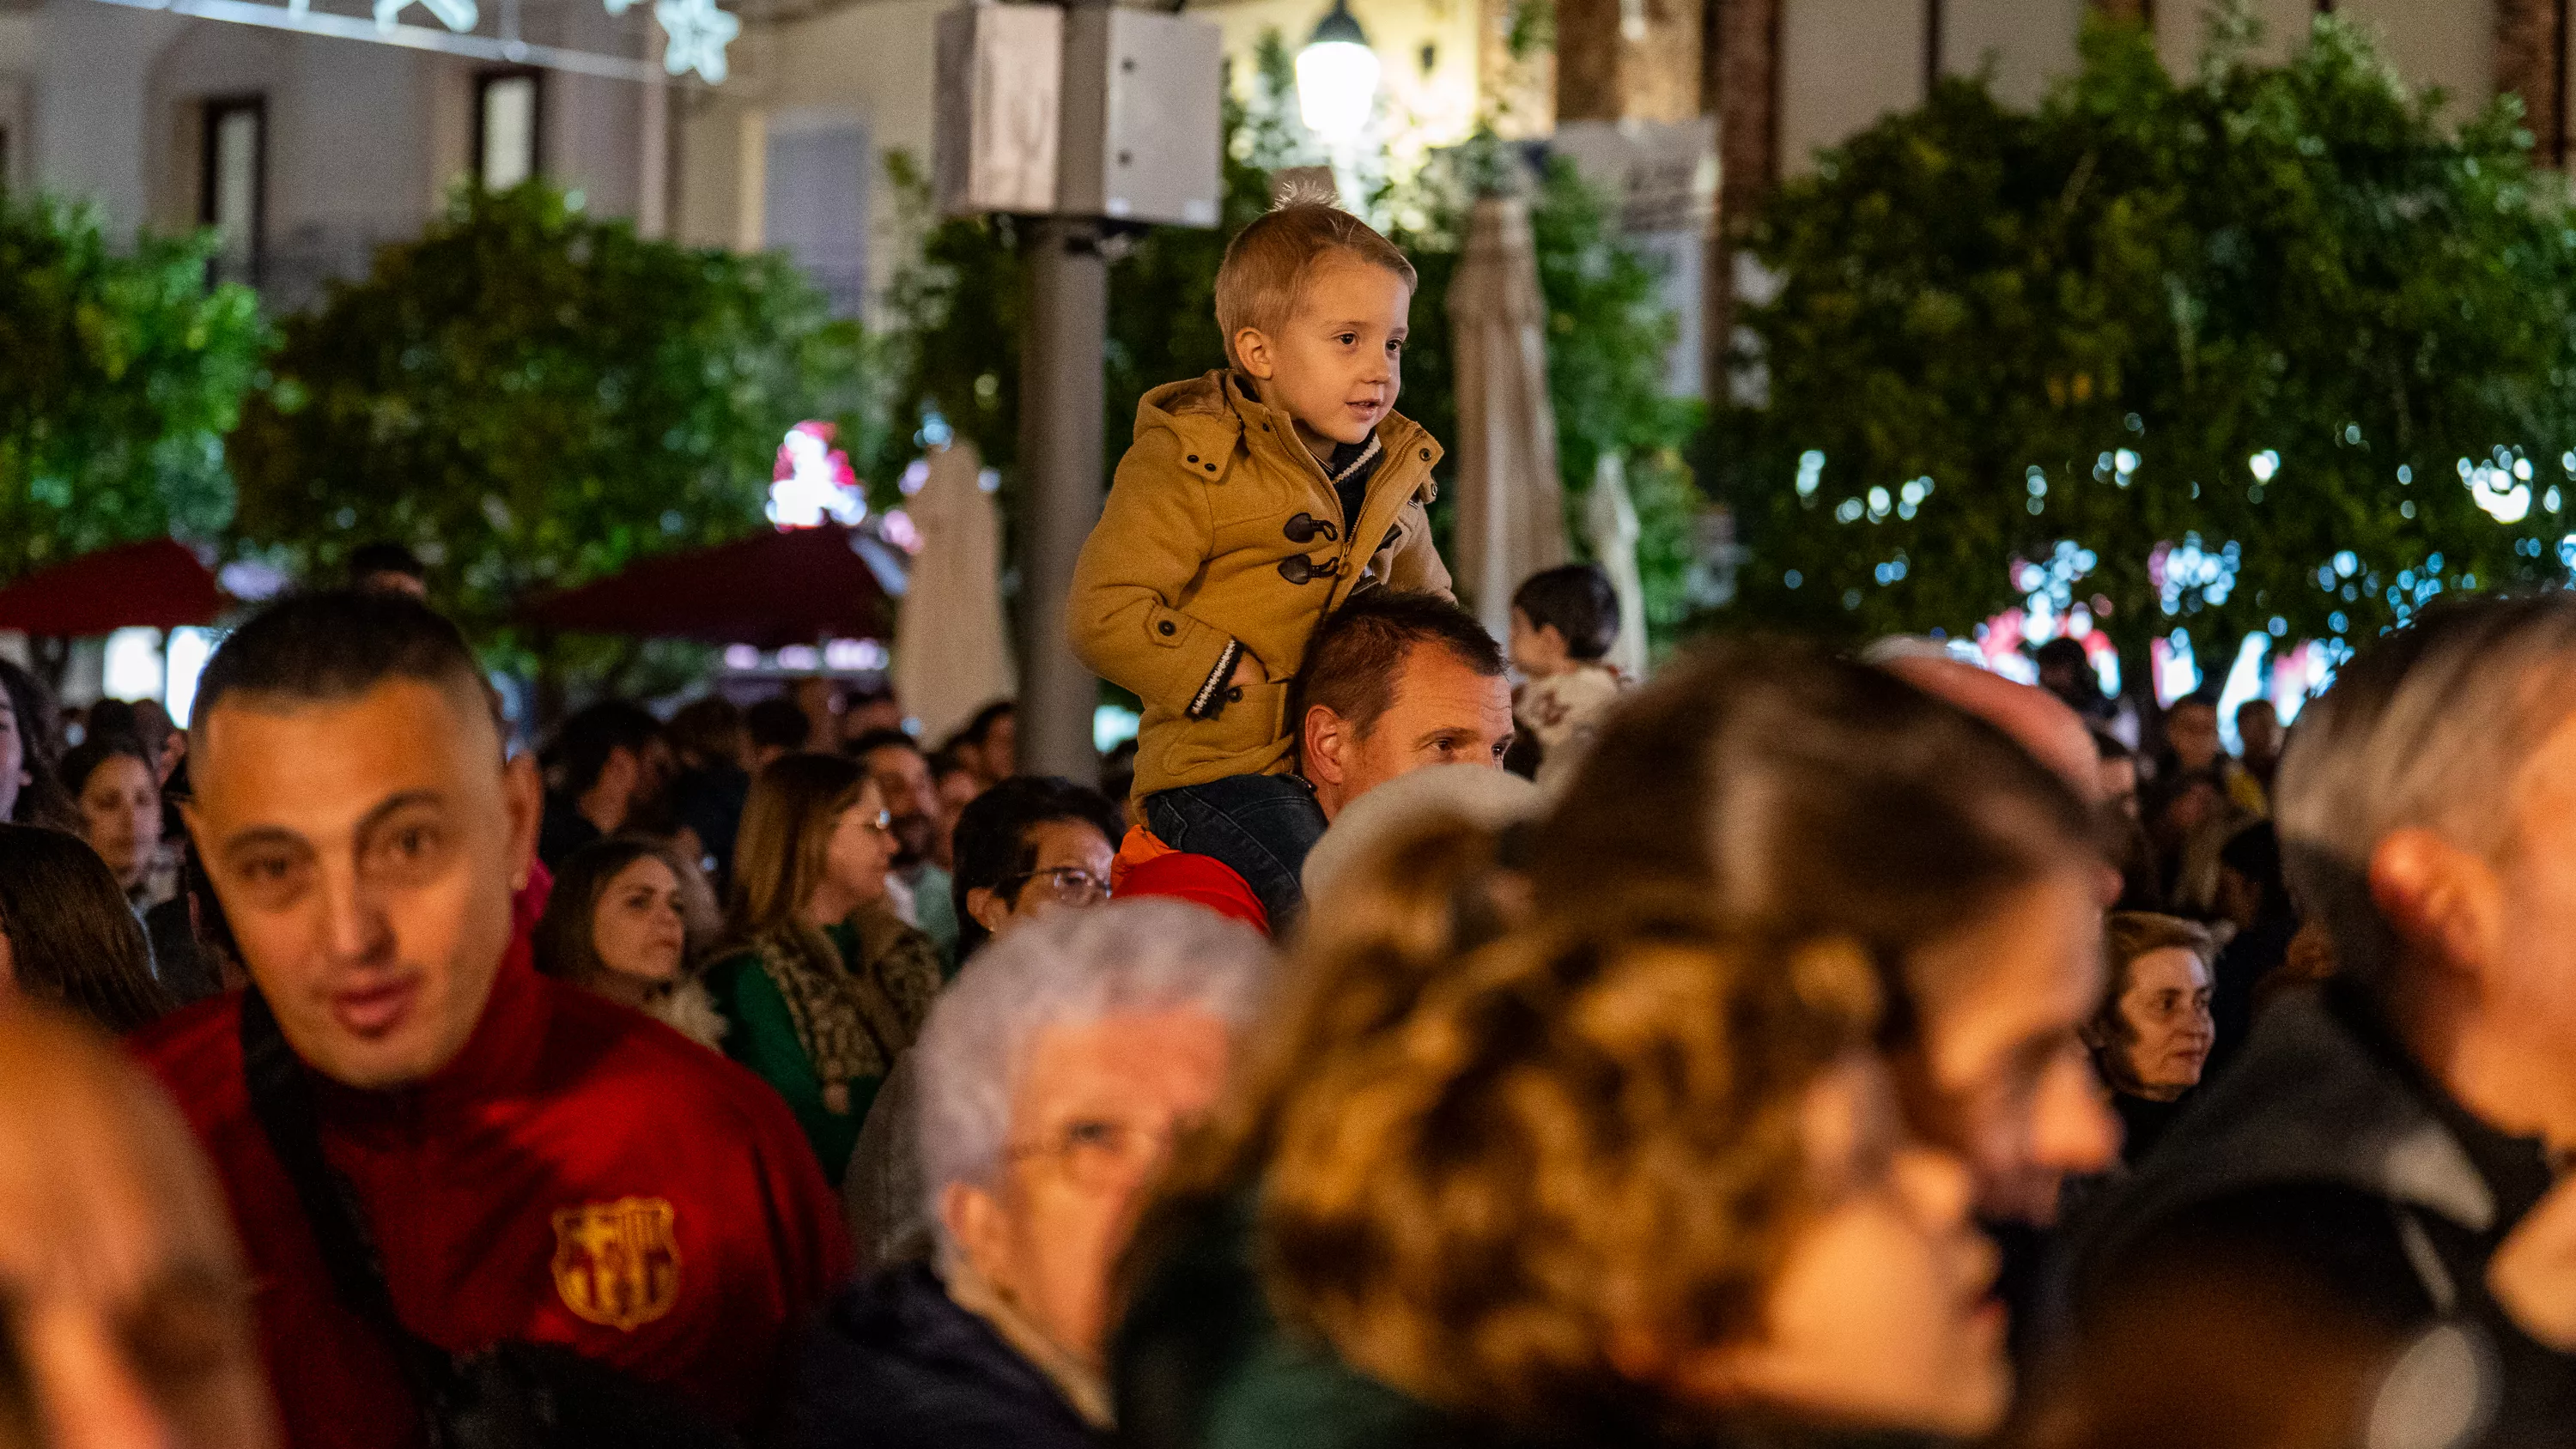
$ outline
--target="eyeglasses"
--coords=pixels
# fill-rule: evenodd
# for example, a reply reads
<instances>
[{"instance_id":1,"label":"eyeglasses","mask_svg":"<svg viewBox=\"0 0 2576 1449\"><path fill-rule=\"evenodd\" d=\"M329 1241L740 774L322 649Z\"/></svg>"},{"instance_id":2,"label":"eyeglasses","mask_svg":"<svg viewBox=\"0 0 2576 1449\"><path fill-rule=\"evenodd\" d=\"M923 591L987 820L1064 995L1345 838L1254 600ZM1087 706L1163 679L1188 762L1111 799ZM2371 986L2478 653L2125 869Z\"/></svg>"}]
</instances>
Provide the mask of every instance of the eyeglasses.
<instances>
[{"instance_id":1,"label":"eyeglasses","mask_svg":"<svg viewBox=\"0 0 2576 1449\"><path fill-rule=\"evenodd\" d=\"M1083 1119L1070 1122L1041 1140L1010 1147L1005 1156L1014 1161L1035 1158L1054 1160L1077 1186L1090 1190L1107 1190L1131 1184L1149 1174L1169 1150L1177 1133L1174 1126L1151 1128L1132 1123L1101 1119Z\"/></svg>"},{"instance_id":2,"label":"eyeglasses","mask_svg":"<svg viewBox=\"0 0 2576 1449\"><path fill-rule=\"evenodd\" d=\"M1003 883L1014 900L1026 886L1038 885L1054 902L1071 906L1087 906L1111 899L1113 891L1109 882L1079 868L1059 867L1030 872L1008 878Z\"/></svg>"}]
</instances>

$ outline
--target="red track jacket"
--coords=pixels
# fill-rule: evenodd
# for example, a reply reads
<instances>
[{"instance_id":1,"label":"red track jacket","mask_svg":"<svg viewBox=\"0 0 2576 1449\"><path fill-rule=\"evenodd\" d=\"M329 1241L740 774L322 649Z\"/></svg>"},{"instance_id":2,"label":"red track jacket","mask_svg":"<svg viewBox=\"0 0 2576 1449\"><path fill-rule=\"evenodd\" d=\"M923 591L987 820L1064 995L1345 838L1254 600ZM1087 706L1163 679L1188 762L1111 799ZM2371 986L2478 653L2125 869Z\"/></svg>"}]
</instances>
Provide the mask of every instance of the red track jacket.
<instances>
[{"instance_id":1,"label":"red track jacket","mask_svg":"<svg viewBox=\"0 0 2576 1449\"><path fill-rule=\"evenodd\" d=\"M455 1352L506 1339L560 1343L647 1380L670 1383L726 1419L747 1425L768 1402L785 1338L847 1275L851 1257L839 1211L795 1122L774 1092L750 1073L635 1012L536 973L523 937L504 961L482 1020L457 1060L427 1082L396 1092L360 1092L323 1084L318 1092L326 1154L363 1202L399 1312L413 1332ZM217 1166L258 1281L260 1338L294 1449L397 1448L420 1443L416 1412L390 1350L338 1302L296 1197L249 1104L239 1041L239 995L203 1002L139 1033L131 1045L174 1095Z\"/></svg>"}]
</instances>

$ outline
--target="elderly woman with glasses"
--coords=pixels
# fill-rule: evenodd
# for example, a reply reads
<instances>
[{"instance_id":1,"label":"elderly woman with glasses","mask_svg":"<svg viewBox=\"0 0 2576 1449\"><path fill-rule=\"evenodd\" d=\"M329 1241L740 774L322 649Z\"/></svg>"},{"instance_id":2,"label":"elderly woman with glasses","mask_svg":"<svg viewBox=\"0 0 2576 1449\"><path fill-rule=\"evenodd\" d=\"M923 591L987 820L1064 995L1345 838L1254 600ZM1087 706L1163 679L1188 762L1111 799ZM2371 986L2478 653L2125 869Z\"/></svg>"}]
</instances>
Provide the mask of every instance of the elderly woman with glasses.
<instances>
[{"instance_id":1,"label":"elderly woman with glasses","mask_svg":"<svg viewBox=\"0 0 2576 1449\"><path fill-rule=\"evenodd\" d=\"M1258 999L1271 959L1266 943L1247 927L1178 901L1139 900L1050 915L1015 928L972 961L936 1005L910 1063L923 1168L919 1198L936 1234L933 1260L900 1263L856 1284L835 1301L793 1368L781 1443L798 1448L938 1449L1007 1445L1017 1449L1092 1449L1109 1418L1104 1362L1112 1267L1125 1246L1139 1196L1158 1175L1177 1132L1208 1113L1223 1089L1238 1032Z\"/></svg>"},{"instance_id":2,"label":"elderly woman with glasses","mask_svg":"<svg viewBox=\"0 0 2576 1449\"><path fill-rule=\"evenodd\" d=\"M730 1026L724 1048L779 1090L803 1126L828 1179L838 1185L877 1091L915 1036L943 979L938 951L928 937L896 916L888 903L887 873L894 849L888 812L878 788L858 763L839 756L800 753L781 756L763 767L754 780L737 835L727 942L706 974L708 992Z\"/></svg>"},{"instance_id":3,"label":"elderly woman with glasses","mask_svg":"<svg viewBox=\"0 0 2576 1449\"><path fill-rule=\"evenodd\" d=\"M960 815L953 837L953 893L960 926L959 958L962 962L987 940L1058 908L1095 905L1108 898L1111 864L1123 827L1115 807L1097 791L1058 777L1022 776L1003 781L975 799Z\"/></svg>"}]
</instances>

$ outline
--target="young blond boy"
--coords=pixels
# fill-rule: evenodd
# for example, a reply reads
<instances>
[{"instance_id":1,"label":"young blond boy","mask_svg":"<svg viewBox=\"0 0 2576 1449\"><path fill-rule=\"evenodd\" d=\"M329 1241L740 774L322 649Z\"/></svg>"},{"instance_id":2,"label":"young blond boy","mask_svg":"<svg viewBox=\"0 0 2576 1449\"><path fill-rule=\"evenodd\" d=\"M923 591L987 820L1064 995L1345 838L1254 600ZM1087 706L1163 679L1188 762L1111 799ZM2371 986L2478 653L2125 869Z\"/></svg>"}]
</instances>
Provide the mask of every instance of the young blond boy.
<instances>
[{"instance_id":1,"label":"young blond boy","mask_svg":"<svg viewBox=\"0 0 2576 1449\"><path fill-rule=\"evenodd\" d=\"M1247 227L1230 244L1216 281L1214 304L1230 367L1152 390L1140 402L1133 438L1075 572L1068 633L1076 653L1100 675L1138 694L1143 706L1134 791L1154 832L1173 848L1217 855L1243 872L1266 903L1294 894L1296 868L1323 823L1291 771L1296 723L1287 718L1290 685L1317 624L1359 589L1381 585L1448 596L1450 579L1431 542L1426 510L1442 450L1423 428L1394 412L1416 273L1400 251L1357 218L1329 204L1291 200Z\"/></svg>"}]
</instances>

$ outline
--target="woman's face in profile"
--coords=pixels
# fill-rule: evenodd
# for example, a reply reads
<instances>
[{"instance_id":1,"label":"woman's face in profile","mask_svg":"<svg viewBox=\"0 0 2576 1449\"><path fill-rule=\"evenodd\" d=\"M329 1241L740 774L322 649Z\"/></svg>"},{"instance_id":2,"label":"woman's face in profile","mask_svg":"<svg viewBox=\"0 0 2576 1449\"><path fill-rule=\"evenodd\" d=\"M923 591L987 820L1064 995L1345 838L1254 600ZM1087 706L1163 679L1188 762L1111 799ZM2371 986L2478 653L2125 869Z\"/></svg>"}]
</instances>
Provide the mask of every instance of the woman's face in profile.
<instances>
[{"instance_id":1,"label":"woman's face in profile","mask_svg":"<svg viewBox=\"0 0 2576 1449\"><path fill-rule=\"evenodd\" d=\"M687 942L680 882L671 867L655 856L642 854L612 876L600 892L593 914L593 944L601 965L617 975L648 983L669 982L679 976Z\"/></svg>"},{"instance_id":2,"label":"woman's face in profile","mask_svg":"<svg viewBox=\"0 0 2576 1449\"><path fill-rule=\"evenodd\" d=\"M1957 1156L1907 1138L1885 1068L1872 1057L1855 1053L1809 1088L1801 1113L1810 1205L1790 1232L1779 1268L1766 1290L1758 1329L1683 1362L1679 1387L1689 1396L1725 1409L1770 1408L1802 1419L1976 1437L1996 1427L2010 1402L2011 1376L2004 1349L2005 1309L1993 1293L1999 1255L1970 1220L1974 1191L1969 1169Z\"/></svg>"}]
</instances>

